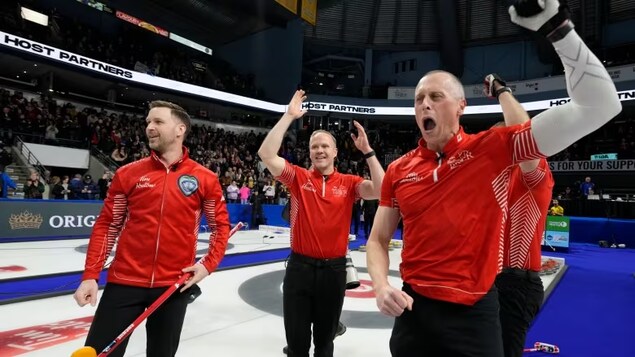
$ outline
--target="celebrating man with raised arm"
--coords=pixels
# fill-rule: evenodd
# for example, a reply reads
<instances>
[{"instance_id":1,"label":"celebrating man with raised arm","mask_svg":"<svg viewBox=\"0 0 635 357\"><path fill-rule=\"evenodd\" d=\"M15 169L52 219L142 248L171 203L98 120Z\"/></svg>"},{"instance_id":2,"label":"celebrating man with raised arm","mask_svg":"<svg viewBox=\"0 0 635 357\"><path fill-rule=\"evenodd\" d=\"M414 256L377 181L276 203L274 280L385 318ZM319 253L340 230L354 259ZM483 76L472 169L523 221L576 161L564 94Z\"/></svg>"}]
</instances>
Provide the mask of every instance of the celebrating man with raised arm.
<instances>
[{"instance_id":1,"label":"celebrating man with raised arm","mask_svg":"<svg viewBox=\"0 0 635 357\"><path fill-rule=\"evenodd\" d=\"M371 180L365 180L358 176L342 174L335 170L334 161L337 155L336 140L328 131L317 130L312 133L309 141L310 157L313 168L308 170L291 164L277 154L286 131L293 122L303 116L302 102L307 99L303 90L297 90L290 102L286 112L265 138L258 152L259 156L273 175L290 189L291 195L290 214L291 236L291 253L283 283L283 302L284 320L289 356L308 356L311 340L311 325L313 325L313 338L315 346L315 356L333 356L333 342L337 329L346 287L346 258L352 206L358 198L377 199L379 195L384 172L369 143L363 127L359 123L353 122L359 135L351 134L357 149L363 153L371 172Z\"/></svg>"},{"instance_id":2,"label":"celebrating man with raised arm","mask_svg":"<svg viewBox=\"0 0 635 357\"><path fill-rule=\"evenodd\" d=\"M391 354L398 357L427 355L478 356L496 357L503 356L499 312L498 293L494 282L503 265L505 227L508 217L508 191L512 166L521 162L539 159L555 154L605 124L620 112L621 106L613 83L606 70L575 32L566 12L556 0L533 1L519 1L510 11L512 21L528 29L542 33L551 41L565 66L566 87L572 100L567 104L544 111L529 122L509 127L493 128L475 135L467 135L458 124L466 105L462 84L452 74L441 71L428 72L419 82L415 91L415 112L417 125L423 136L418 147L390 165L383 180L380 204L367 248L368 269L373 281L378 307L382 313L396 317L390 344ZM404 225L404 247L400 269L404 283L403 290L397 290L388 283L388 244L401 217Z\"/></svg>"}]
</instances>

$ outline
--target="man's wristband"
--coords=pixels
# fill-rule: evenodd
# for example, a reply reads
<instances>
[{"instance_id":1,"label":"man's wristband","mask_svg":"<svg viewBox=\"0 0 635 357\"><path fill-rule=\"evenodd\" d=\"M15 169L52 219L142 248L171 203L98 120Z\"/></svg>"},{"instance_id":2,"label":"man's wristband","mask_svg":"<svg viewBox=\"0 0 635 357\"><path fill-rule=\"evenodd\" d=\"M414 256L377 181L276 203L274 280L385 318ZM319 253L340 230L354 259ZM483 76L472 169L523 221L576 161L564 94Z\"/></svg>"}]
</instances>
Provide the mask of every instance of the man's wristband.
<instances>
[{"instance_id":1,"label":"man's wristband","mask_svg":"<svg viewBox=\"0 0 635 357\"><path fill-rule=\"evenodd\" d=\"M496 98L498 99L500 95L504 92L507 92L512 93L512 91L510 87L504 86L495 91Z\"/></svg>"},{"instance_id":2,"label":"man's wristband","mask_svg":"<svg viewBox=\"0 0 635 357\"><path fill-rule=\"evenodd\" d=\"M368 159L376 155L375 151L371 151L363 155L364 160L365 159Z\"/></svg>"},{"instance_id":3,"label":"man's wristband","mask_svg":"<svg viewBox=\"0 0 635 357\"><path fill-rule=\"evenodd\" d=\"M569 20L557 28L547 35L547 39L552 43L556 42L562 39L570 32L574 29L574 24Z\"/></svg>"}]
</instances>

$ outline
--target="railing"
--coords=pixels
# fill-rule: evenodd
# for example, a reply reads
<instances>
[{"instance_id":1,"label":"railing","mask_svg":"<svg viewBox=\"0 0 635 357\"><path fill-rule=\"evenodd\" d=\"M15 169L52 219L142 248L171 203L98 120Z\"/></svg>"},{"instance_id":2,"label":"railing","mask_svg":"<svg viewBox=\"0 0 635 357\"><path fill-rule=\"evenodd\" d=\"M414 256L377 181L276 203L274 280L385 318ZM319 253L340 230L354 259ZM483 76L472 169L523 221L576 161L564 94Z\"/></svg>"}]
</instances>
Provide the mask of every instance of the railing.
<instances>
[{"instance_id":1,"label":"railing","mask_svg":"<svg viewBox=\"0 0 635 357\"><path fill-rule=\"evenodd\" d=\"M32 166L40 175L41 179L48 183L49 178L49 172L34 155L28 148L24 143L21 136L15 136L15 144L19 151L26 159L28 164Z\"/></svg>"},{"instance_id":2,"label":"railing","mask_svg":"<svg viewBox=\"0 0 635 357\"><path fill-rule=\"evenodd\" d=\"M44 135L24 133L20 132L14 132L13 134L20 137L25 142L29 143L49 145L65 147L84 149L88 149L91 143L87 141L74 140L61 138L51 139L46 139Z\"/></svg>"},{"instance_id":3,"label":"railing","mask_svg":"<svg viewBox=\"0 0 635 357\"><path fill-rule=\"evenodd\" d=\"M105 154L95 146L91 146L90 148L90 152L92 156L94 156L108 168L111 172L117 171L115 170L121 166L109 156Z\"/></svg>"}]
</instances>

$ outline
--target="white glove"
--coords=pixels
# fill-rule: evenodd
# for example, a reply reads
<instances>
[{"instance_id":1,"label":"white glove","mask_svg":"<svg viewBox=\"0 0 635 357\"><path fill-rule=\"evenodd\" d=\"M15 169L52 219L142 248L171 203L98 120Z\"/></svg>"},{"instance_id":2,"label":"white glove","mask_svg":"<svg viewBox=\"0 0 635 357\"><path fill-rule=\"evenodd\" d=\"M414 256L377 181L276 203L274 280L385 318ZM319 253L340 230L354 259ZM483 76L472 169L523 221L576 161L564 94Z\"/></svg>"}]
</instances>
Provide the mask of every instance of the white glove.
<instances>
[{"instance_id":1,"label":"white glove","mask_svg":"<svg viewBox=\"0 0 635 357\"><path fill-rule=\"evenodd\" d=\"M510 6L508 10L511 18L511 21L516 24L533 31L537 31L553 17L558 13L559 5L558 0L528 0L531 1L537 1L539 6L543 9L543 11L533 16L525 17L518 15L516 10L515 5Z\"/></svg>"}]
</instances>

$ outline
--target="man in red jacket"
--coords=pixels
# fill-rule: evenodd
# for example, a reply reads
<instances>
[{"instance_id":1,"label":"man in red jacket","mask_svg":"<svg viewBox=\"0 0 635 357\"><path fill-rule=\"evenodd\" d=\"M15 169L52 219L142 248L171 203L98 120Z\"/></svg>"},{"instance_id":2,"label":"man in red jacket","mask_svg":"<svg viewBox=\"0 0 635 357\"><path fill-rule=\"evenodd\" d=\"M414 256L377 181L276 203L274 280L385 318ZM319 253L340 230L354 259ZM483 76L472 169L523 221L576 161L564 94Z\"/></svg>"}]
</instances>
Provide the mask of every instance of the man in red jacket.
<instances>
[{"instance_id":1,"label":"man in red jacket","mask_svg":"<svg viewBox=\"0 0 635 357\"><path fill-rule=\"evenodd\" d=\"M504 354L505 357L522 357L527 332L544 299L544 289L539 273L541 266L541 245L547 214L551 200L554 181L547 162L544 158L521 162L511 168L508 202L509 213L505 229L503 269L497 276L495 283L498 290ZM502 109L506 127L521 124L530 120L529 115L511 93L503 80L497 74L491 74L485 77L485 92L489 98L498 98Z\"/></svg>"},{"instance_id":2,"label":"man in red jacket","mask_svg":"<svg viewBox=\"0 0 635 357\"><path fill-rule=\"evenodd\" d=\"M190 118L183 108L169 102L155 101L150 104L146 132L152 152L151 156L121 167L113 179L99 217L96 222L90 239L82 282L73 296L79 305L96 304L98 288L97 280L113 247L117 243L116 254L109 269L107 282L85 343L100 352L105 347L184 273L193 273L179 293L172 295L147 321L147 356L174 356L177 350L189 295L183 292L215 270L226 251L229 231L228 215L220 184L215 174L189 158L183 142L190 128ZM194 265L199 224L204 213L211 231L209 251L198 263ZM110 356L123 356L127 343L126 339Z\"/></svg>"},{"instance_id":3,"label":"man in red jacket","mask_svg":"<svg viewBox=\"0 0 635 357\"><path fill-rule=\"evenodd\" d=\"M422 356L472 356L503 357L503 350L497 289L494 282L503 265L506 221L509 213L508 200L510 176L514 165L551 156L607 123L622 110L615 86L603 65L582 41L557 0L519 1L510 10L512 22L544 35L552 43L564 65L567 90L571 100L565 104L546 110L524 124L492 129L473 135L465 133L458 122L467 105L463 87L456 77L447 72L433 71L424 75L416 87L414 104L416 123L423 136L418 147L390 164L383 179L380 205L367 247L368 270L373 282L377 305L381 312L396 318L389 346L393 357ZM392 287L388 280L389 263L388 244L400 219L403 219L404 239L400 271L404 283L401 290Z\"/></svg>"},{"instance_id":4,"label":"man in red jacket","mask_svg":"<svg viewBox=\"0 0 635 357\"><path fill-rule=\"evenodd\" d=\"M378 198L384 172L369 143L363 127L354 121L358 134L350 134L357 148L361 151L369 167L372 180L365 180L358 176L343 174L336 171L334 162L337 155L336 140L328 131L314 130L309 140L310 157L313 169L308 170L291 164L278 155L284 134L291 124L302 117L306 111L301 108L306 98L304 91L298 89L290 102L285 113L265 138L258 152L259 156L273 175L290 189L291 197L290 204L291 248L292 252L288 262L283 284L283 302L284 320L289 357L308 357L312 330L316 357L333 357L333 340L337 331L346 288L346 261L352 206L358 198L373 199Z\"/></svg>"}]
</instances>

